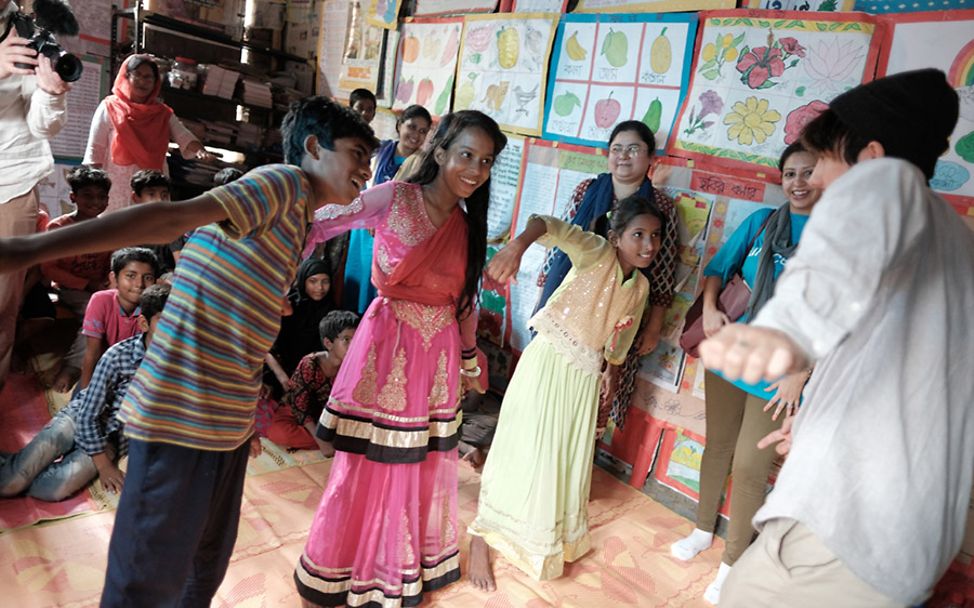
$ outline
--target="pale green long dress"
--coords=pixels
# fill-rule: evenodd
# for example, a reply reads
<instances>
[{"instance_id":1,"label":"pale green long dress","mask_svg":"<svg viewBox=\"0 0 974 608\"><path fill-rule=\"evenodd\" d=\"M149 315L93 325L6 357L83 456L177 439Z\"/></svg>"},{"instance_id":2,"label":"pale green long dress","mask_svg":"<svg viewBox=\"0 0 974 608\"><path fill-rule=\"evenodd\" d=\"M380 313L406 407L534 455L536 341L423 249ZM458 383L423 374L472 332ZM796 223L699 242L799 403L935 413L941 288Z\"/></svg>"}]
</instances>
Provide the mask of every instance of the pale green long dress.
<instances>
[{"instance_id":1,"label":"pale green long dress","mask_svg":"<svg viewBox=\"0 0 974 608\"><path fill-rule=\"evenodd\" d=\"M637 331L648 292L648 281L638 270L624 278L613 248L605 239L554 218L543 216L549 232L538 242L563 249L573 262L572 270L544 308L530 320L538 334L523 353L505 395L495 436L484 468L477 515L468 532L483 537L488 544L536 580L560 577L564 563L576 560L590 549L586 511L590 489L602 359L621 365Z\"/></svg>"}]
</instances>

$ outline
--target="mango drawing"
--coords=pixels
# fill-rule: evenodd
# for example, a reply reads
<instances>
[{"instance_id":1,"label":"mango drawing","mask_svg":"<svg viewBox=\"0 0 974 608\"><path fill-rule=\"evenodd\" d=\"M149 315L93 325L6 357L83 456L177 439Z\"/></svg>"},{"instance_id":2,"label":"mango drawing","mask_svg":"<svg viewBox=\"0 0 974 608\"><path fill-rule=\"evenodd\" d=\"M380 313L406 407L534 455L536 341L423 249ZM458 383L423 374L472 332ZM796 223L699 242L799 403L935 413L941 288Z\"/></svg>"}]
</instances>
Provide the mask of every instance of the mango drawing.
<instances>
[{"instance_id":1,"label":"mango drawing","mask_svg":"<svg viewBox=\"0 0 974 608\"><path fill-rule=\"evenodd\" d=\"M434 87L433 83L429 78L425 78L417 85L416 99L416 103L423 106L426 106L432 96Z\"/></svg>"},{"instance_id":2,"label":"mango drawing","mask_svg":"<svg viewBox=\"0 0 974 608\"><path fill-rule=\"evenodd\" d=\"M565 93L555 98L553 102L553 107L556 114L563 117L567 117L573 112L575 108L581 106L581 100L574 94L570 91L566 91Z\"/></svg>"},{"instance_id":3,"label":"mango drawing","mask_svg":"<svg viewBox=\"0 0 974 608\"><path fill-rule=\"evenodd\" d=\"M477 77L477 73L469 73L465 82L458 88L454 102L454 109L459 110L468 109L474 100L476 93L474 87L474 81Z\"/></svg>"},{"instance_id":4,"label":"mango drawing","mask_svg":"<svg viewBox=\"0 0 974 608\"><path fill-rule=\"evenodd\" d=\"M510 81L502 81L498 84L493 84L488 86L484 97L481 101L489 108L494 110L495 112L500 111L509 89Z\"/></svg>"},{"instance_id":5,"label":"mango drawing","mask_svg":"<svg viewBox=\"0 0 974 608\"><path fill-rule=\"evenodd\" d=\"M403 42L403 62L410 63L415 62L419 55L419 48L420 44L418 38L410 34Z\"/></svg>"},{"instance_id":6,"label":"mango drawing","mask_svg":"<svg viewBox=\"0 0 974 608\"><path fill-rule=\"evenodd\" d=\"M513 28L508 27L502 29L497 35L498 59L499 66L505 69L511 69L517 64L520 48L520 41L517 30Z\"/></svg>"},{"instance_id":7,"label":"mango drawing","mask_svg":"<svg viewBox=\"0 0 974 608\"><path fill-rule=\"evenodd\" d=\"M437 99L434 108L434 115L442 115L447 109L453 85L454 79L453 75L451 74L445 87Z\"/></svg>"},{"instance_id":8,"label":"mango drawing","mask_svg":"<svg viewBox=\"0 0 974 608\"><path fill-rule=\"evenodd\" d=\"M610 65L617 68L624 66L628 60L628 39L624 32L616 32L610 28L609 33L605 38L602 46L601 53Z\"/></svg>"},{"instance_id":9,"label":"mango drawing","mask_svg":"<svg viewBox=\"0 0 974 608\"><path fill-rule=\"evenodd\" d=\"M659 36L655 38L651 46L651 56L650 61L651 69L657 74L664 74L668 72L672 64L672 48L669 39L665 36L667 27L664 27Z\"/></svg>"},{"instance_id":10,"label":"mango drawing","mask_svg":"<svg viewBox=\"0 0 974 608\"><path fill-rule=\"evenodd\" d=\"M598 101L595 105L594 118L595 124L600 128L606 129L612 127L615 123L621 112L621 104L616 100L612 98L613 92L610 92L609 97Z\"/></svg>"},{"instance_id":11,"label":"mango drawing","mask_svg":"<svg viewBox=\"0 0 974 608\"><path fill-rule=\"evenodd\" d=\"M576 30L566 42L566 52L569 58L574 61L581 61L587 58L587 50L578 42L577 37L579 32Z\"/></svg>"},{"instance_id":12,"label":"mango drawing","mask_svg":"<svg viewBox=\"0 0 974 608\"><path fill-rule=\"evenodd\" d=\"M662 104L658 98L655 98L650 104L644 116L643 116L642 121L654 134L658 133L660 127L662 114Z\"/></svg>"}]
</instances>

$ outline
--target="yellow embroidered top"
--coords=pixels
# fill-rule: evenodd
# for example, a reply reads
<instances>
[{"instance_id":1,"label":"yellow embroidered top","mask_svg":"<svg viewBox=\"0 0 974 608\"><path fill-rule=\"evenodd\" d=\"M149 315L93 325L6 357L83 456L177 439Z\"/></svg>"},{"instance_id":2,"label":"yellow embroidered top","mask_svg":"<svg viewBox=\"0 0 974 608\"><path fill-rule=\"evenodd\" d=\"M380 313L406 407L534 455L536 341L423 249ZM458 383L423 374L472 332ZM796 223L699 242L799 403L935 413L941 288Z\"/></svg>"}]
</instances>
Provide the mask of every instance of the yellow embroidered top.
<instances>
[{"instance_id":1,"label":"yellow embroidered top","mask_svg":"<svg viewBox=\"0 0 974 608\"><path fill-rule=\"evenodd\" d=\"M547 233L537 241L548 248L558 246L572 261L572 269L548 302L528 323L551 343L557 351L586 372L600 373L603 357L612 364L622 364L638 330L649 289L648 280L637 269L625 278L613 246L602 237L550 216L533 216L546 222Z\"/></svg>"}]
</instances>

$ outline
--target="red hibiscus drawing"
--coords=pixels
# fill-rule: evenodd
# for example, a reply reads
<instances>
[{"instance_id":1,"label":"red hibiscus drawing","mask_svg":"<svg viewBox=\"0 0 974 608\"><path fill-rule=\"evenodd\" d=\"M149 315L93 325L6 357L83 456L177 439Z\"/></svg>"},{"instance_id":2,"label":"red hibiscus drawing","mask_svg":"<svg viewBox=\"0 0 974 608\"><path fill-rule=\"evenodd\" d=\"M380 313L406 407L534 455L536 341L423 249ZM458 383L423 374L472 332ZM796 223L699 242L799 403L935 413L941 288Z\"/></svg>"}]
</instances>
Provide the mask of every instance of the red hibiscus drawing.
<instances>
[{"instance_id":1,"label":"red hibiscus drawing","mask_svg":"<svg viewBox=\"0 0 974 608\"><path fill-rule=\"evenodd\" d=\"M786 119L784 143L789 145L799 139L806 125L825 110L829 108L827 104L819 100L815 100L803 106L798 107L788 114Z\"/></svg>"},{"instance_id":2,"label":"red hibiscus drawing","mask_svg":"<svg viewBox=\"0 0 974 608\"><path fill-rule=\"evenodd\" d=\"M805 47L801 46L795 38L791 37L779 38L781 46L787 54L792 54L804 58L805 56Z\"/></svg>"}]
</instances>

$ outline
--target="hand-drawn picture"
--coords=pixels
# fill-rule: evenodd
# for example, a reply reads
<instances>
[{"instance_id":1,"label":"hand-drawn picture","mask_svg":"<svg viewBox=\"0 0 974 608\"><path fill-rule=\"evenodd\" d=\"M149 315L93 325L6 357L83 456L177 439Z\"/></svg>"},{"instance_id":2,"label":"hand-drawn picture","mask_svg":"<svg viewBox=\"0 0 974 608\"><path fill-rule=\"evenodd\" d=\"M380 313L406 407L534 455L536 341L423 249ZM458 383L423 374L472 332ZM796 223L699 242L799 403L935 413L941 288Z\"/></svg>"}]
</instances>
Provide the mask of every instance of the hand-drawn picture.
<instances>
[{"instance_id":1,"label":"hand-drawn picture","mask_svg":"<svg viewBox=\"0 0 974 608\"><path fill-rule=\"evenodd\" d=\"M398 79L393 109L400 110L414 104L422 105L434 116L438 117L449 112L454 89L453 84L463 22L463 18L422 20L403 23L397 71Z\"/></svg>"},{"instance_id":2,"label":"hand-drawn picture","mask_svg":"<svg viewBox=\"0 0 974 608\"><path fill-rule=\"evenodd\" d=\"M497 121L503 129L528 135L540 135L545 95L545 80L558 14L518 13L516 18L501 14L466 16L462 35L454 105L454 110L473 109L485 112Z\"/></svg>"}]
</instances>

